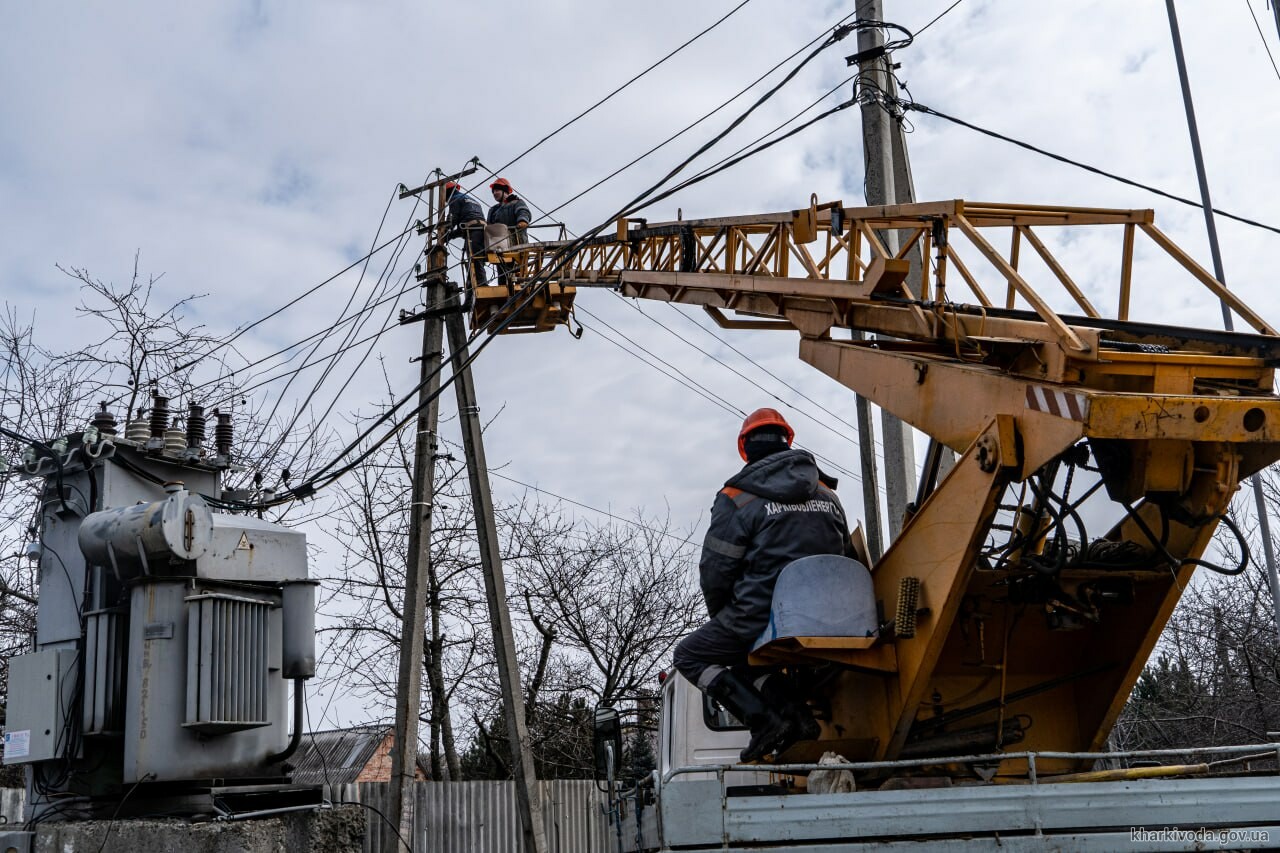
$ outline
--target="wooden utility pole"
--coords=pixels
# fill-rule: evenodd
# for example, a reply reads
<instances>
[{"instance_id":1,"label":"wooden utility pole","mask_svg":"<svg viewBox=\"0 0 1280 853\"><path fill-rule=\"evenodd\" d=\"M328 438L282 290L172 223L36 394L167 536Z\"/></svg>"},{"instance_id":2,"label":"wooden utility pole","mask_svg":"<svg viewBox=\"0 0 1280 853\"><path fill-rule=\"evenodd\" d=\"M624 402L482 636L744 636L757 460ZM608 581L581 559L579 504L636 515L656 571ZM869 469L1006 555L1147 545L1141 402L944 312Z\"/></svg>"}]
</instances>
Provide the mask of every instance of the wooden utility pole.
<instances>
[{"instance_id":1,"label":"wooden utility pole","mask_svg":"<svg viewBox=\"0 0 1280 853\"><path fill-rule=\"evenodd\" d=\"M426 600L430 554L435 459L437 447L438 399L443 343L443 319L436 309L414 317L403 317L401 322L424 321L420 366L419 411L417 419L404 597L397 687L389 821L398 828L402 838L412 844L414 816L414 787L418 745L419 713L421 702ZM430 281L426 289L426 303L429 309L442 303L446 294L444 279L445 254L442 249L428 254L428 272L439 271L439 278Z\"/></svg>"},{"instance_id":2,"label":"wooden utility pole","mask_svg":"<svg viewBox=\"0 0 1280 853\"><path fill-rule=\"evenodd\" d=\"M444 185L476 171L475 165L447 177L438 169L433 173L440 177L413 189L401 185L400 199L415 197L425 200L434 237L426 254L425 287L426 310L418 315L401 315L401 323L424 321L422 349L420 359L419 411L417 416L413 473L396 697L389 823L398 828L401 841L412 845L414 816L413 786L416 778L421 683L424 657L426 595L429 578L434 469L437 448L438 404L443 345L443 322L441 309L451 294L447 281L448 254L443 239L446 223L436 218L445 208Z\"/></svg>"},{"instance_id":3,"label":"wooden utility pole","mask_svg":"<svg viewBox=\"0 0 1280 853\"><path fill-rule=\"evenodd\" d=\"M865 192L868 205L887 205L909 203L915 200L902 126L876 98L864 97L861 104L865 158ZM889 540L896 537L902 528L908 502L914 497L916 479L913 434L910 427L888 412L881 410ZM860 62L860 89L866 91L878 89L890 98L896 98L897 90L888 55L873 54ZM875 51L884 45L884 30L865 26L858 31L858 52ZM856 6L856 18L863 21L884 20L881 0L859 0ZM862 460L864 504L872 503L867 494L876 482L869 472L876 458L873 451L868 458L864 451ZM880 528L879 519L872 520L872 506L867 506L869 545L874 553L881 549L870 532ZM860 433L870 421L870 404L861 398L857 401ZM922 262L921 253L917 250L908 254L912 264L911 280L918 281ZM882 235L886 248L896 254L899 244L897 232L887 231ZM878 494L872 505L878 510ZM861 439L860 447L870 442Z\"/></svg>"},{"instance_id":4,"label":"wooden utility pole","mask_svg":"<svg viewBox=\"0 0 1280 853\"><path fill-rule=\"evenodd\" d=\"M491 626L518 803L523 828L525 853L544 853L548 850L540 796L525 718L525 710L506 592L483 443L482 427L472 373L467 363L469 352L461 314L450 314L445 322L455 375L454 382L477 530L477 535Z\"/></svg>"}]
</instances>

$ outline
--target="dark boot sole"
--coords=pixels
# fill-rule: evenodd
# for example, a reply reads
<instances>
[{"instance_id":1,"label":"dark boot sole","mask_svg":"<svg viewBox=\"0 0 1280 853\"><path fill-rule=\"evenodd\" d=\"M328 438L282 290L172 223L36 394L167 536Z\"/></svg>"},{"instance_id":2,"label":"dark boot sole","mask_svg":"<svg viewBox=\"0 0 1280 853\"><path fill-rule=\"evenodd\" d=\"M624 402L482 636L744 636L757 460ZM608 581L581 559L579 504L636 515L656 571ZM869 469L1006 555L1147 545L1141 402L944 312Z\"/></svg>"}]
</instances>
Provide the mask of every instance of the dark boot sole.
<instances>
[{"instance_id":1,"label":"dark boot sole","mask_svg":"<svg viewBox=\"0 0 1280 853\"><path fill-rule=\"evenodd\" d=\"M752 763L762 760L767 756L784 750L799 740L798 733L793 723L788 720L774 730L766 733L767 736L761 736L759 742L753 734L753 743L740 753L740 763Z\"/></svg>"}]
</instances>

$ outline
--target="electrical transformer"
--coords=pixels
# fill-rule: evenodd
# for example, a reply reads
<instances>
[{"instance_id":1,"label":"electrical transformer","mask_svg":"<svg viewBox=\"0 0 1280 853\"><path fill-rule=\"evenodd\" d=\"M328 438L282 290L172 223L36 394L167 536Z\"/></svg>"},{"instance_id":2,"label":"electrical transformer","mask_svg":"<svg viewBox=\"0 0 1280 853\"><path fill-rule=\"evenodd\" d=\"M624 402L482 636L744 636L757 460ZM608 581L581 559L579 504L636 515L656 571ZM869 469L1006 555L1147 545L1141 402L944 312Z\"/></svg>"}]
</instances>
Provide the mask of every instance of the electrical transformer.
<instances>
[{"instance_id":1,"label":"electrical transformer","mask_svg":"<svg viewBox=\"0 0 1280 853\"><path fill-rule=\"evenodd\" d=\"M231 465L231 417L218 414L214 449L203 448L205 414L192 405L184 430L170 429L167 399L155 397L148 421L134 421L120 437L113 417L103 408L84 432L27 449L20 473L44 480L29 558L39 562L39 603L33 652L10 659L4 763L28 765L28 818L38 820L110 816L132 812L217 813L241 808L284 807L319 800L319 791L289 785L289 760L301 737L306 680L315 673L315 581L309 580L305 534L234 509L241 501L221 489L221 476Z\"/></svg>"}]
</instances>

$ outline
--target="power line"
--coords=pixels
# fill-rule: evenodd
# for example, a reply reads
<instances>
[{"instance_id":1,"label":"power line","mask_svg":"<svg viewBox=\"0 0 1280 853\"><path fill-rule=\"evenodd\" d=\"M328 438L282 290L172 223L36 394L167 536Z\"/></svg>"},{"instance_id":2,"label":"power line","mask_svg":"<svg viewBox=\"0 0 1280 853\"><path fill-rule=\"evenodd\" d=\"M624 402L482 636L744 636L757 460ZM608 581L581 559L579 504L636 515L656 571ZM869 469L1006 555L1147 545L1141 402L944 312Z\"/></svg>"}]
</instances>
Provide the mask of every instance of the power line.
<instances>
[{"instance_id":1,"label":"power line","mask_svg":"<svg viewBox=\"0 0 1280 853\"><path fill-rule=\"evenodd\" d=\"M390 294L332 325L288 345L268 355L230 371L222 376L191 388L191 393L231 380L236 374L255 367L317 338L327 336L335 328L354 322L366 313L390 302L394 302L414 290L420 289L421 285L416 282ZM314 362L308 361L292 371L286 371L270 378L245 387L234 389L231 395L211 404L215 406L234 397L287 377L293 373L315 365L334 356L330 354ZM358 341L355 346L370 341L392 329L398 328L400 323L386 325L379 332ZM267 368L253 376L246 377L243 382L254 382L272 368ZM449 265L446 269L461 269L462 260ZM431 304L427 309L433 310L444 306ZM285 364L294 359L297 354L285 359ZM341 351L346 352L352 346L344 346Z\"/></svg>"},{"instance_id":2,"label":"power line","mask_svg":"<svg viewBox=\"0 0 1280 853\"><path fill-rule=\"evenodd\" d=\"M275 499L270 506L309 496L352 469L393 436L426 405L437 397L492 343L495 338L519 316L519 312L542 292L553 277L557 275L577 250L618 218L642 207L651 196L695 159L726 136L779 91L822 51L837 43L857 28L853 24L835 28L832 34L779 82L759 98L727 127L675 167L669 173L614 214L577 239L558 249L548 261L545 271L513 294L503 309L512 308L500 321L487 328L473 331L468 343L487 333L465 360L458 360L456 352L377 418L335 457L298 487ZM453 366L453 375L425 400L421 400L388 432L348 463L333 470L349 454L358 448L373 431L389 420L416 395L424 384L439 375L446 363ZM792 133L734 160L720 169L727 168L809 126L810 122ZM671 190L650 200L668 197ZM244 508L261 508L247 503Z\"/></svg>"},{"instance_id":3,"label":"power line","mask_svg":"<svg viewBox=\"0 0 1280 853\"><path fill-rule=\"evenodd\" d=\"M746 361L796 395L840 423L857 433L857 427L764 366L726 340L679 309L672 303L666 303L673 312L704 332L717 342L727 347ZM793 403L787 402L747 377L742 377L780 402L842 438L848 438ZM672 330L668 329L673 335L706 354L702 349ZM883 451L883 443L876 438L875 445ZM736 374L743 375L727 364L725 366ZM720 360L708 354L714 360L723 364ZM656 322L650 315L646 315Z\"/></svg>"},{"instance_id":4,"label":"power line","mask_svg":"<svg viewBox=\"0 0 1280 853\"><path fill-rule=\"evenodd\" d=\"M741 3L736 5L720 18L719 18L714 22L697 33L684 42L679 46L677 46L675 50L669 51L669 53L663 56L652 64L651 64L639 73L629 79L621 86L616 88L611 92L610 92L601 99L595 102L576 116L565 122L548 134L532 145L528 147L514 158L496 169L488 169L491 178L493 174L497 174L508 168L512 165L516 163L527 155L531 154L531 152L537 149L551 138L555 136L574 124L579 120L589 114L596 109L597 109L613 97L617 95L631 85L647 74L667 61L677 54L684 50L705 35L723 23L734 14L735 14L747 4L750 3L750 0L741 0ZM569 200L556 207L549 211L541 211L539 208L539 213L543 214L544 218L550 218L550 214L554 213L562 207L577 199L586 193L592 190L596 187L600 186L600 184L609 179L622 172L622 170L629 168L640 160L645 158L665 145L679 137L693 127L697 126L706 119L711 117L715 114L733 101L737 100L744 93L752 88L765 78L774 72L784 64L793 59L803 51L807 47L812 46L814 42L819 40L820 36L818 36L809 41L805 45L800 47L800 49L795 51L789 55L785 56L787 57L781 61L768 70L747 87L742 90L736 95L725 101L715 109L704 115L704 117L697 120L679 132L670 137L665 141L654 147L637 158L616 171L604 178L600 181L595 183L591 186L587 188L583 191L574 196ZM324 286L324 284L328 284L332 280L342 274L347 272L353 268L355 268L356 264L360 264L363 259L355 261L345 269L326 280L322 282L315 287L298 297L294 300L276 310L264 318L258 320L244 328L238 331L228 342L232 341L248 330L260 324L264 321L269 319L284 310L301 300L317 289ZM719 138L723 138L724 134L731 131L739 124L741 123L741 120L745 120L746 115L750 115L751 111L753 111L759 104L773 95L773 92L775 92L789 81L798 72L800 67L803 68L805 64L808 64L809 59L814 58L811 55L810 58L805 60L804 63L801 63L799 68L796 69L784 79L783 79L782 83L767 93L765 95L762 100L759 101L754 105L736 122L731 124L730 128L727 128L726 131L716 138L713 142L719 141ZM923 32L937 22L948 13L950 13L952 9L954 9L964 0L957 0L953 3L939 15L930 22L926 24L915 33L915 35L919 35L920 32ZM846 20L850 18L852 13L844 15L836 24L836 31L840 33L840 27L845 25ZM681 164L681 167L677 167L676 172L673 172L667 176L669 177L663 179L663 182L672 177L677 172L687 164L687 159L685 164ZM386 247L391 244L394 240L384 243L373 251L381 251L381 249ZM795 118L799 118L799 115L813 108L813 105L811 105L793 118L790 120L795 120ZM695 158L703 152L709 145L703 147L705 148L698 151L690 160ZM873 24L873 26L883 26L882 22L868 22ZM845 35L841 35L836 37L836 41L840 40ZM849 79L845 79L847 80L843 82L842 81L841 86L845 86L845 83L849 82ZM403 237L406 232L408 231L400 233L398 237ZM831 95L831 92L828 92L824 97ZM476 187L485 182L481 181L480 184L476 184ZM691 186L691 182L690 184L685 184L685 186ZM814 55L818 53L818 51L814 51ZM475 186L471 188L474 190ZM739 151L743 151L740 148ZM653 200L657 202L657 199ZM825 117L819 117L822 118L827 118ZM814 102L817 104L817 101ZM723 160L720 162L723 163Z\"/></svg>"},{"instance_id":5,"label":"power line","mask_svg":"<svg viewBox=\"0 0 1280 853\"><path fill-rule=\"evenodd\" d=\"M264 467L269 466L282 447L288 434L296 425L303 410L319 392L323 383L337 366L342 356L330 361L300 406L296 408L293 416L278 438L264 462ZM369 347L358 361L346 380L334 395L325 411L314 423L310 438L333 410L341 395L355 378L374 350L371 341ZM392 285L391 270L399 261L410 242L406 239L388 260L379 278L381 288L375 283L375 288L366 299L366 307ZM368 321L372 313L364 315L358 324L348 329L344 336L343 343L347 343ZM418 205L416 200L408 218L409 223L413 221ZM400 282L408 280L413 273L412 268L401 277ZM393 306L388 310L384 326L390 321Z\"/></svg>"},{"instance_id":6,"label":"power line","mask_svg":"<svg viewBox=\"0 0 1280 853\"><path fill-rule=\"evenodd\" d=\"M855 26L844 26L836 28L832 35L827 38L822 45L808 56L779 83L767 92L723 131L674 168L660 181L633 201L630 206L639 205L648 196L677 174L693 160L723 138L740 124L762 104L768 100L797 74L804 67L823 50L839 41L855 29ZM517 300L521 303L506 318L494 328L490 330L488 335L472 353L470 353L465 365L460 365L458 369L463 369L472 362L487 345L508 325L513 322L522 307L538 295L552 275L556 273L563 264L563 260L568 257L588 238L595 235L616 218L629 211L625 210L606 220L582 238L572 244L561 249L552 260L553 264L548 273L533 282L526 285L519 294L513 294L509 302ZM344 456L356 447L378 424L382 423L402 405L407 401L407 397L393 406L356 440L341 453L338 458ZM353 466L349 464L328 477L325 482L332 482L334 478L349 470ZM313 478L304 484L306 494L313 492L316 484ZM317 473L322 474L333 466L334 462L331 462ZM708 28L685 44L690 44L703 34L712 28ZM729 13L730 15L750 0L744 0L741 4ZM360 458L364 458L375 448L369 448ZM727 168L745 158L745 156L725 166ZM451 383L452 378L442 386L441 391ZM474 341L478 335L473 334L469 340ZM659 197L664 198L671 194L669 192ZM416 407L410 417L417 412ZM750 152L747 156L759 152ZM727 14L721 21L728 18ZM388 438L384 436L383 441Z\"/></svg>"},{"instance_id":7,"label":"power line","mask_svg":"<svg viewBox=\"0 0 1280 853\"><path fill-rule=\"evenodd\" d=\"M305 291L301 294L263 317L237 330L227 339L220 344L219 348L227 346L250 330L273 318L325 286L331 283L360 264L366 262L373 256L395 243L411 231L412 227L403 232L374 247L369 253L355 260L343 269Z\"/></svg>"},{"instance_id":8,"label":"power line","mask_svg":"<svg viewBox=\"0 0 1280 853\"><path fill-rule=\"evenodd\" d=\"M822 38L821 34L784 58L728 99L704 115L630 161L587 187L547 212L543 212L543 218L549 218L555 213L638 163L714 115L757 85L783 65ZM762 139L794 120L841 87L854 79L858 75L853 75L839 84L816 102L788 121L758 139ZM964 0L956 0L950 6L914 33L912 37L917 37L957 7ZM845 22L857 12L851 12L836 22L837 26ZM750 146L743 146L736 154Z\"/></svg>"},{"instance_id":9,"label":"power line","mask_svg":"<svg viewBox=\"0 0 1280 853\"><path fill-rule=\"evenodd\" d=\"M727 135L789 82L804 67L825 49L837 43L854 30L855 26L847 25L836 28L826 40L800 63L780 82L763 95L727 127L679 164L655 184L639 195L617 212L569 244L559 249L548 262L544 272L529 282L504 305L504 311L518 298L519 303L498 323L493 326L477 348L470 353L465 363L458 366L457 370L464 369L508 326L515 320L522 308L533 300L585 242L598 234L617 219L643 206L644 201L691 162ZM428 379L424 379L405 397L380 418L377 423L385 422ZM410 418L424 405L424 400L405 417ZM753 151L724 167L728 167L759 151ZM440 393L454 380L450 377L436 394ZM477 330L470 339L475 340L481 330ZM355 448L351 445L344 454ZM666 197L670 192L658 197Z\"/></svg>"},{"instance_id":10,"label":"power line","mask_svg":"<svg viewBox=\"0 0 1280 853\"><path fill-rule=\"evenodd\" d=\"M519 303L502 321L495 326L432 398L448 387L461 369L468 367L497 335L514 321L523 307L531 302L561 270L567 261L585 242L598 234L609 224L652 203L728 168L784 140L853 103L839 105L783 136L746 153L705 174L698 176L652 198L647 198L694 159L722 139L779 90L820 52L845 37L854 27L838 27L831 37L728 127L680 164L650 189L641 194L624 208L569 244L559 249L548 262L545 272L529 282L509 299L507 305L518 299ZM359 463L413 417L429 401L419 402L391 432L353 461L325 479L326 485ZM385 413L351 445L338 455L340 459L352 450L378 425L384 422L417 391L421 383ZM320 486L313 481L304 485L308 495ZM320 470L322 474L335 464L336 460ZM857 475L840 468L845 473L857 479ZM300 492L294 492L295 497L305 496ZM283 496L279 502L291 499Z\"/></svg>"},{"instance_id":11,"label":"power line","mask_svg":"<svg viewBox=\"0 0 1280 853\"><path fill-rule=\"evenodd\" d=\"M200 356L201 359L206 358L230 345L250 330L273 318L342 276L381 251L396 242L412 230L411 228L375 247L370 253L355 260L347 266L266 315L236 330L228 337ZM191 361L154 378L153 382L172 376L196 364ZM118 403L130 393L125 392L107 401L111 403Z\"/></svg>"},{"instance_id":12,"label":"power line","mask_svg":"<svg viewBox=\"0 0 1280 853\"><path fill-rule=\"evenodd\" d=\"M713 171L703 173L663 192L653 195L660 187L680 172L693 161L722 140L790 81L820 53L860 28L861 22L856 20L853 24L844 24L836 27L831 35L817 48L811 52L778 83L770 89L727 127L679 164L651 188L643 193L632 203L617 213L609 221L624 217L644 208L735 164L745 157L734 160ZM773 145L809 125L805 125L776 141ZM751 156L771 146L765 145L745 156ZM818 117L815 121L830 115L834 110Z\"/></svg>"},{"instance_id":13,"label":"power line","mask_svg":"<svg viewBox=\"0 0 1280 853\"><path fill-rule=\"evenodd\" d=\"M603 338L646 365L673 379L722 409L729 414L739 418L745 417L745 412L699 384L685 373L638 344L609 324L584 308L577 306L576 311L584 313L630 344L644 356L628 349L617 341L595 330ZM654 362L660 362L666 369L661 368Z\"/></svg>"},{"instance_id":14,"label":"power line","mask_svg":"<svg viewBox=\"0 0 1280 853\"><path fill-rule=\"evenodd\" d=\"M812 45L823 38L827 30L824 31L777 63L731 97L704 115L604 177L577 193L548 212L542 215L548 219L553 214L640 162L716 114L740 97ZM837 21L837 25L842 24L856 13L852 12Z\"/></svg>"},{"instance_id":15,"label":"power line","mask_svg":"<svg viewBox=\"0 0 1280 853\"><path fill-rule=\"evenodd\" d=\"M215 379L195 386L190 391L194 392L230 380L237 374L258 366L301 346L318 337L327 336L333 329L353 322L364 313L389 302L393 302L413 290L419 289L416 283L397 292L387 296L362 311L340 320L333 326L327 327L256 360L231 370L227 373ZM249 376L243 381L254 381L257 376ZM286 359L286 363L294 358L296 354ZM280 378L288 374L281 374Z\"/></svg>"},{"instance_id":16,"label":"power line","mask_svg":"<svg viewBox=\"0 0 1280 853\"><path fill-rule=\"evenodd\" d=\"M280 374L273 376L251 385L235 390L230 398L226 397L220 399L215 405L220 405L229 400L288 377L293 376L309 368L314 367L339 356L349 350L374 340L390 331L399 327L399 323L388 325L366 337L345 346L314 361L306 361L298 367Z\"/></svg>"},{"instance_id":17,"label":"power line","mask_svg":"<svg viewBox=\"0 0 1280 853\"><path fill-rule=\"evenodd\" d=\"M319 390L320 386L341 358L341 354L330 360L301 405L297 407L288 425L281 429L277 440L271 444L262 461L263 467L268 467L302 412ZM372 258L367 254L358 278L339 314L340 319L349 310L365 278ZM263 420L256 440L260 439L270 423L290 386L298 374L294 373L276 398L271 410ZM366 306L375 299L382 284L387 270L398 256L398 250L393 250L383 273L374 284L366 301ZM398 199L398 188L391 193L372 241L376 245L392 205ZM412 227L415 212L422 199L417 198L406 222L406 230L402 231L399 240L403 241L405 236ZM358 325L344 331L344 342L366 321L366 316ZM312 348L313 355L327 338L326 334ZM338 328L336 323L330 327L330 335Z\"/></svg>"},{"instance_id":18,"label":"power line","mask_svg":"<svg viewBox=\"0 0 1280 853\"><path fill-rule=\"evenodd\" d=\"M742 0L720 18L653 63L602 98L572 118L565 122L496 170L491 170L486 178L474 185L471 190L481 186L488 177L492 177L507 169L552 138L596 109L716 28L748 4L752 0Z\"/></svg>"},{"instance_id":19,"label":"power line","mask_svg":"<svg viewBox=\"0 0 1280 853\"><path fill-rule=\"evenodd\" d=\"M956 0L942 12L926 24L915 31L914 35L917 37L944 17L959 5L964 0Z\"/></svg>"},{"instance_id":20,"label":"power line","mask_svg":"<svg viewBox=\"0 0 1280 853\"><path fill-rule=\"evenodd\" d=\"M679 309L672 303L667 303L673 312L704 332L719 343L727 347L746 361L808 402L846 426L856 431L856 426L843 419L817 401L809 397L729 342Z\"/></svg>"},{"instance_id":21,"label":"power line","mask_svg":"<svg viewBox=\"0 0 1280 853\"><path fill-rule=\"evenodd\" d=\"M558 133L584 116L620 92L632 83L639 79L657 67L716 27L746 5L749 0L741 0L743 1L711 25L694 36L640 73L629 80L622 86L616 89L604 98L558 128L550 134L531 146L519 155L516 159L519 159L538 147L553 136ZM376 246L371 252L362 258L355 261L343 270L310 289L289 302L260 319L238 330L208 353L205 354L206 357L219 349L228 346L235 340L253 328L277 315L321 288L353 268L357 265L363 262L367 269L367 261L372 255L403 238L410 229L406 229L398 235L380 246ZM733 124L723 133L693 156L695 157L716 141L717 141L735 127L761 103L766 100L783 85L787 82L798 72L799 68L787 76L782 82L754 104L738 121ZM663 182L673 176L689 162L692 158L688 159L674 170L665 178ZM822 49L844 37L838 28L837 31L838 35L833 38L829 39L827 44L824 44ZM820 51L816 51L811 56L801 63L800 67L802 67ZM774 71L781 63L775 65L765 76ZM516 161L512 160L501 168L505 168ZM339 354L346 351L348 347L344 347L339 350ZM788 59L795 56L799 51L790 55ZM847 14L841 21L847 20L848 16ZM537 292L529 294L530 299ZM385 221L386 214L384 211L383 220ZM321 337L322 338L328 334L324 333ZM334 327L327 331L332 332ZM492 334L486 341L492 338ZM170 375L177 371L171 371ZM312 394L316 393L314 388ZM482 343L481 348L486 344ZM382 230L380 224L379 230ZM322 376L321 381L325 378ZM809 44L813 44L812 40ZM649 192L653 192L652 188ZM325 375L327 377L327 369ZM473 335L472 340L475 340Z\"/></svg>"},{"instance_id":22,"label":"power line","mask_svg":"<svg viewBox=\"0 0 1280 853\"><path fill-rule=\"evenodd\" d=\"M494 471L490 471L491 475L524 488L599 514L619 522L670 538L678 542L695 546L699 544L687 538L680 537L663 530L649 526L639 522L549 491Z\"/></svg>"},{"instance_id":23,"label":"power line","mask_svg":"<svg viewBox=\"0 0 1280 853\"><path fill-rule=\"evenodd\" d=\"M379 292L385 292L392 281L389 274L399 261L409 244L405 239L388 260L378 280L383 286L378 290L378 284L366 299L366 306L356 313L363 316L360 322L345 333L342 347L334 355L304 401L295 410L290 422L283 430L262 463L262 467L267 467L282 448L290 431L296 424L304 409L314 397L346 351L368 341L369 347L358 361L319 418L314 419L312 432L299 443L304 446L313 437L336 406L341 396L355 379L373 351L373 341L391 327L390 320L393 307L389 308L383 329L361 342L350 346L346 345L371 316L371 304L379 304L386 300L373 301ZM413 223L421 198L417 198L407 218L408 223ZM401 276L401 282L407 280L413 272L412 268ZM460 268L464 260L460 258L456 266ZM261 426L265 432L269 419ZM451 264L445 268L450 269L455 266ZM365 276L362 269L361 279ZM352 300L348 299L348 308ZM400 294L408 289L401 289Z\"/></svg>"},{"instance_id":24,"label":"power line","mask_svg":"<svg viewBox=\"0 0 1280 853\"><path fill-rule=\"evenodd\" d=\"M584 312L646 355L648 359L627 349L596 330L601 336L644 364L677 381L688 388L737 418L745 417L746 412L710 389L688 376L688 374L648 350L602 319L580 307L576 309ZM806 450L833 469L860 482L860 475L840 465L835 461L797 442L794 447ZM662 370L654 361L660 362L681 378Z\"/></svg>"},{"instance_id":25,"label":"power line","mask_svg":"<svg viewBox=\"0 0 1280 853\"><path fill-rule=\"evenodd\" d=\"M1247 8L1257 31L1260 39L1278 79L1280 79L1280 67L1277 67L1276 61L1272 53L1255 13L1252 8L1250 0L1244 0Z\"/></svg>"},{"instance_id":26,"label":"power line","mask_svg":"<svg viewBox=\"0 0 1280 853\"><path fill-rule=\"evenodd\" d=\"M498 169L490 172L490 177L509 167L576 122L685 49L713 30L749 3L752 0L742 0L724 15L612 91L607 95L555 129ZM236 330L208 353L205 357L229 345L252 329L273 318L340 277L410 232L410 227L344 268L263 317ZM117 402L126 395L121 395L110 402ZM170 376L177 372L180 368L169 372L166 376Z\"/></svg>"},{"instance_id":27,"label":"power line","mask_svg":"<svg viewBox=\"0 0 1280 853\"><path fill-rule=\"evenodd\" d=\"M819 418L790 403L760 383L691 341L656 318L643 311L640 307L614 292L618 299L676 338L755 387L780 404L789 407L839 438L849 440L850 436L844 434ZM856 432L856 427L824 408L833 418ZM798 395L798 391L792 386L770 373L773 378ZM682 313L672 305L676 313Z\"/></svg>"},{"instance_id":28,"label":"power line","mask_svg":"<svg viewBox=\"0 0 1280 853\"><path fill-rule=\"evenodd\" d=\"M914 101L898 99L892 105L905 110L911 110L942 119L985 135L1017 146L1052 159L1145 191L1176 202L1202 210L1201 203L1067 157L949 115ZM1280 228L1216 208L1212 211L1220 216L1280 235ZM882 99L881 105L889 108Z\"/></svg>"},{"instance_id":29,"label":"power line","mask_svg":"<svg viewBox=\"0 0 1280 853\"><path fill-rule=\"evenodd\" d=\"M622 212L618 216L628 216L712 177L802 132L811 126L855 104L857 100L848 100L826 111L780 136L736 156L732 154L673 187ZM757 138L757 142L789 124L811 109L843 85L854 78L850 77L829 91L802 111L765 134ZM743 152L747 145L737 151Z\"/></svg>"}]
</instances>

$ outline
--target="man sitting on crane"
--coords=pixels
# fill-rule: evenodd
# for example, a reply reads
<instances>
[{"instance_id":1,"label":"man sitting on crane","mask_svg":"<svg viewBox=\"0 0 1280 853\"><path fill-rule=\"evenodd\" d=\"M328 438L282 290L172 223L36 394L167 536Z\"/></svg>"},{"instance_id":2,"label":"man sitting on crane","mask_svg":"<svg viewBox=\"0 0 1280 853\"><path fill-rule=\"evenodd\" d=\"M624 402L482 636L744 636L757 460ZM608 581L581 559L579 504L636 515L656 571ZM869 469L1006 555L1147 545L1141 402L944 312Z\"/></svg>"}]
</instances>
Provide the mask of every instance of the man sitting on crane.
<instances>
[{"instance_id":1,"label":"man sitting on crane","mask_svg":"<svg viewBox=\"0 0 1280 853\"><path fill-rule=\"evenodd\" d=\"M457 182L449 181L444 188L447 221L449 228L444 237L446 242L460 237L465 238L466 250L470 260L472 272L472 287L486 286L484 225L485 215L481 204L472 196L463 190Z\"/></svg>"},{"instance_id":2,"label":"man sitting on crane","mask_svg":"<svg viewBox=\"0 0 1280 853\"><path fill-rule=\"evenodd\" d=\"M524 200L518 197L509 181L499 176L490 186L495 203L489 210L487 220L490 226L497 225L505 225L507 230L507 246L526 242L527 234L526 230L532 218L529 207ZM501 284L509 284L509 279L514 270L514 265L499 263L499 280Z\"/></svg>"},{"instance_id":3,"label":"man sitting on crane","mask_svg":"<svg viewBox=\"0 0 1280 853\"><path fill-rule=\"evenodd\" d=\"M801 702L781 671L750 668L747 654L769 623L774 586L783 568L794 560L817 554L851 555L850 533L843 508L834 492L822 482L814 457L807 451L791 448L795 432L778 411L765 407L750 414L743 422L737 444L746 467L727 481L715 498L700 561L700 582L711 620L679 642L673 655L676 669L751 729L751 741L741 754L742 762L756 761L800 741L816 739L821 731L808 706Z\"/></svg>"}]
</instances>

